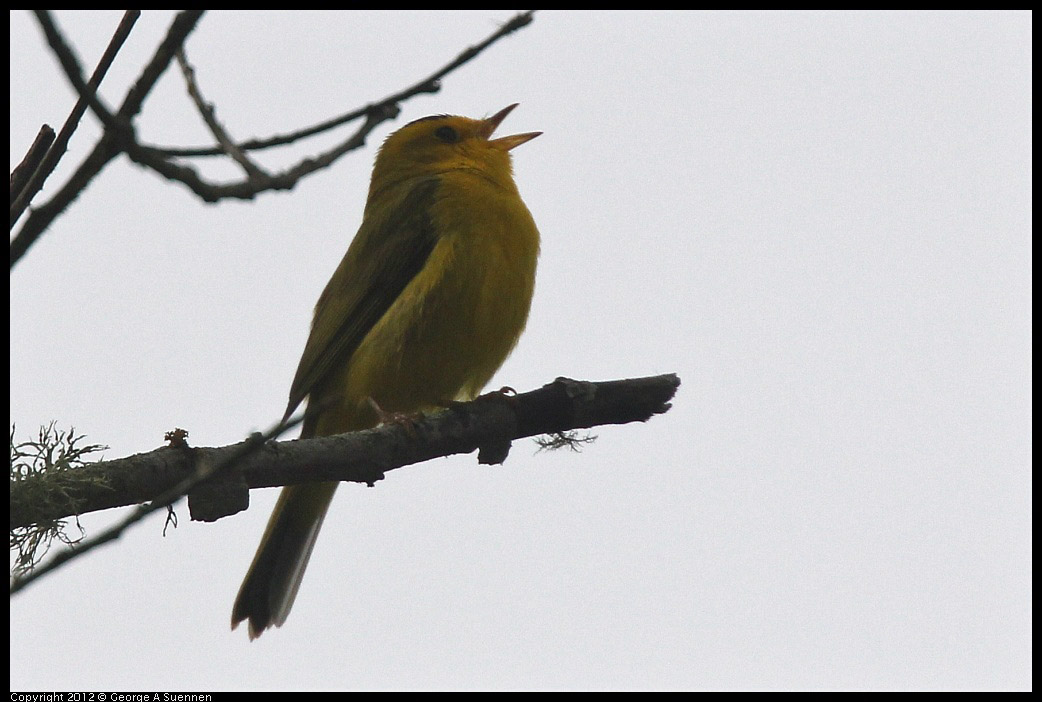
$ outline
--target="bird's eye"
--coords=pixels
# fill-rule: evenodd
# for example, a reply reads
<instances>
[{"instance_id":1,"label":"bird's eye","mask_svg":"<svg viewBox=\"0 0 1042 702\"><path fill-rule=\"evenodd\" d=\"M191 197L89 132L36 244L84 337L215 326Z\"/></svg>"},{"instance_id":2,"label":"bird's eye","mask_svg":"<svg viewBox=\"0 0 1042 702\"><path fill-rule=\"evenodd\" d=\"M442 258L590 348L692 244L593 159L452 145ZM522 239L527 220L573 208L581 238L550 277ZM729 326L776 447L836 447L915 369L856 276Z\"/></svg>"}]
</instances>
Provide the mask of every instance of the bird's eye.
<instances>
[{"instance_id":1,"label":"bird's eye","mask_svg":"<svg viewBox=\"0 0 1042 702\"><path fill-rule=\"evenodd\" d=\"M442 126L435 130L434 134L436 138L445 143L453 143L458 142L459 136L456 130L449 126Z\"/></svg>"}]
</instances>

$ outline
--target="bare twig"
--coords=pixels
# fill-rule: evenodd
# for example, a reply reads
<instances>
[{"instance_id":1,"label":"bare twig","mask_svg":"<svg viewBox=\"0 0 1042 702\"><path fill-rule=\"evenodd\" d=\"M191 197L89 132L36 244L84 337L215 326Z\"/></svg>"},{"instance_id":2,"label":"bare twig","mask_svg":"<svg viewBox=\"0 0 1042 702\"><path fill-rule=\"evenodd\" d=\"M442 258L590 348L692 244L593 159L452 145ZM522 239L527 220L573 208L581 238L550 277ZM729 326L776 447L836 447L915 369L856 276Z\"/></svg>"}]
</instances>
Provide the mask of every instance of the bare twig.
<instances>
[{"instance_id":1,"label":"bare twig","mask_svg":"<svg viewBox=\"0 0 1042 702\"><path fill-rule=\"evenodd\" d=\"M215 149L167 149L148 146L127 149L128 156L137 163L151 168L167 178L181 182L206 202L216 202L222 199L252 199L263 191L291 189L305 176L329 166L346 153L364 145L367 137L378 125L397 116L400 112L399 103L418 94L438 92L441 78L474 58L499 39L531 23L533 11L525 11L517 15L480 43L468 48L447 64L422 80L377 102L314 126L291 134L260 141L251 140L235 146L241 152L291 143L299 139L323 132L359 118L364 118L362 125L345 141L314 157L306 158L296 165L278 173L264 173L262 177L251 175L244 181L216 184L204 180L193 167L173 162L170 158L194 155L215 155L224 153L229 146L217 137L220 146ZM213 108L205 105L199 109L204 113Z\"/></svg>"},{"instance_id":2,"label":"bare twig","mask_svg":"<svg viewBox=\"0 0 1042 702\"><path fill-rule=\"evenodd\" d=\"M268 190L290 190L306 175L329 166L346 153L364 145L367 135L379 124L389 118L383 114L373 114L345 141L331 149L311 158L307 158L288 170L268 175L265 187L259 187L249 180L217 184L205 181L194 168L176 163L148 149L140 147L128 149L127 154L135 162L151 168L165 177L183 183L205 202L216 202L222 199L253 199L259 194Z\"/></svg>"},{"instance_id":3,"label":"bare twig","mask_svg":"<svg viewBox=\"0 0 1042 702\"><path fill-rule=\"evenodd\" d=\"M78 196L94 176L101 171L108 162L121 152L120 142L125 141L124 134L107 129L103 136L69 179L47 203L33 209L10 245L11 269L18 262L57 216ZM128 123L140 110L145 98L169 63L175 50L180 47L202 15L203 10L187 10L178 14L152 59L142 72L134 86L129 91L115 116Z\"/></svg>"},{"instance_id":4,"label":"bare twig","mask_svg":"<svg viewBox=\"0 0 1042 702\"><path fill-rule=\"evenodd\" d=\"M23 159L10 174L10 203L13 204L18 196L24 189L30 178L44 157L48 149L55 139L55 132L49 125L43 124L35 140Z\"/></svg>"},{"instance_id":5,"label":"bare twig","mask_svg":"<svg viewBox=\"0 0 1042 702\"><path fill-rule=\"evenodd\" d=\"M186 82L188 92L200 114L223 151L241 165L248 178L258 184L265 183L269 180L268 174L250 160L241 149L237 146L217 119L214 105L205 101L195 79L195 70L188 62L182 47L177 51L176 56L178 63Z\"/></svg>"},{"instance_id":6,"label":"bare twig","mask_svg":"<svg viewBox=\"0 0 1042 702\"><path fill-rule=\"evenodd\" d=\"M128 93L117 115L128 120L139 112L145 100L162 74L166 70L176 51L182 47L187 38L203 15L204 10L184 10L176 16L166 36L134 85Z\"/></svg>"},{"instance_id":7,"label":"bare twig","mask_svg":"<svg viewBox=\"0 0 1042 702\"><path fill-rule=\"evenodd\" d=\"M40 190L66 150L69 141L88 105L97 102L95 94L104 76L140 14L140 10L127 10L89 81L79 88L80 96L40 165L11 206L10 225L12 229L32 198ZM52 48L68 71L67 61L73 62L75 75L81 75L79 64L57 30L48 12L44 10L37 10L36 15Z\"/></svg>"},{"instance_id":8,"label":"bare twig","mask_svg":"<svg viewBox=\"0 0 1042 702\"><path fill-rule=\"evenodd\" d=\"M364 118L358 129L342 143L316 156L304 159L295 166L278 173L248 176L245 181L222 184L208 183L192 167L174 162L171 157L230 153L226 145L206 150L159 149L138 143L131 122L158 78L199 20L203 11L183 11L175 19L166 37L115 115L111 114L99 100L90 95L84 97L106 127L104 135L62 188L46 203L32 211L11 243L11 268L51 223L119 152L169 179L183 183L204 201L214 202L224 198L249 199L264 191L292 189L302 177L330 165L347 152L363 146L367 137L379 124L397 116L400 111L399 103L417 94L437 92L444 76L471 60L499 39L529 24L535 11L521 12L480 43L466 49L452 61L417 83L384 99L309 128L261 141L252 140L237 145L239 152L289 143L330 129L355 119ZM82 91L82 81L74 78L78 71L67 68L73 86Z\"/></svg>"},{"instance_id":9,"label":"bare twig","mask_svg":"<svg viewBox=\"0 0 1042 702\"><path fill-rule=\"evenodd\" d=\"M425 78L381 100L311 126L281 135L276 135L262 139L251 139L238 144L238 148L243 151L259 150L291 144L301 139L325 132L352 121L377 114L390 113L389 119L397 116L399 103L419 94L439 92L440 80L453 71L473 59L498 40L530 24L533 20L534 9L517 14L484 40L460 53L457 57ZM199 157L223 155L224 151L216 147L204 147L182 148L142 144L147 148L164 157ZM384 120L374 122L374 127Z\"/></svg>"}]
</instances>

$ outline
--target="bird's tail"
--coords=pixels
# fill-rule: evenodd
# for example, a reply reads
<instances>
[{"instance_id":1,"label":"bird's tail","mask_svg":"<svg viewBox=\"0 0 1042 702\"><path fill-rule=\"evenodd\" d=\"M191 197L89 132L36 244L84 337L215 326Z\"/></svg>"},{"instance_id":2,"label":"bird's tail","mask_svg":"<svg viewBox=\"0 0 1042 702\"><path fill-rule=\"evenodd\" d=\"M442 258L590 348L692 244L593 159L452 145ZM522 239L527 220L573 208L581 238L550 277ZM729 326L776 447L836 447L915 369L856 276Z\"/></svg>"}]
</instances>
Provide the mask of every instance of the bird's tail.
<instances>
[{"instance_id":1,"label":"bird's tail","mask_svg":"<svg viewBox=\"0 0 1042 702\"><path fill-rule=\"evenodd\" d=\"M234 605L231 622L232 630L241 622L248 619L250 640L256 638L266 629L272 626L280 626L284 623L293 603L325 515L338 483L332 482L297 485L284 488L269 521L253 561L241 586Z\"/></svg>"}]
</instances>

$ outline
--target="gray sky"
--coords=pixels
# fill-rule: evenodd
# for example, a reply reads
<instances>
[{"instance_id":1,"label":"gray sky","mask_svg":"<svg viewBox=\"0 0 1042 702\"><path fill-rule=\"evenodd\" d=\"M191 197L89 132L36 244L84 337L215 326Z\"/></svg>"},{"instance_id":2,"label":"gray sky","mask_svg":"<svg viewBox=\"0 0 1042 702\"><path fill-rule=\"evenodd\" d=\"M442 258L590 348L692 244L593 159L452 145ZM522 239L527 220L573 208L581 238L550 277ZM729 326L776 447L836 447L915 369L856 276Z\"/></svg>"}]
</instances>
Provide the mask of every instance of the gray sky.
<instances>
[{"instance_id":1,"label":"gray sky","mask_svg":"<svg viewBox=\"0 0 1042 702\"><path fill-rule=\"evenodd\" d=\"M23 438L53 419L109 446L109 459L154 449L173 426L187 428L194 445L226 445L279 419L308 330L311 308L359 224L376 144L410 119L440 112L480 117L519 101L501 133L542 130L545 135L515 150L515 179L544 236L535 300L523 341L492 383L528 390L561 375L594 380L677 372L683 380L672 411L644 425L605 428L583 453L537 453L533 442L517 443L505 467L484 467L466 455L393 472L374 489L348 484L337 495L288 623L255 642L227 629L231 605L277 492L255 491L249 511L213 524L192 524L182 503L180 527L162 537L162 514L11 600L12 690L433 689L1029 689L1031 682L1031 14L1022 13L546 13L445 80L441 93L414 98L360 150L288 192L213 206L119 158L52 227L11 275L11 414ZM210 13L186 45L205 94L238 139L285 132L371 102L414 82L489 34L509 10L457 13ZM11 161L17 162L43 122L59 127L74 99L31 16L11 14ZM175 71L167 71L137 122L143 139L174 146L211 142ZM144 12L101 89L117 105L169 24L169 12ZM57 19L91 70L119 20L120 12L60 12ZM47 192L62 182L99 132L89 115ZM344 133L260 158L273 169L325 148ZM81 520L90 532L119 516L111 512ZM238 178L234 168L207 164L212 178Z\"/></svg>"}]
</instances>

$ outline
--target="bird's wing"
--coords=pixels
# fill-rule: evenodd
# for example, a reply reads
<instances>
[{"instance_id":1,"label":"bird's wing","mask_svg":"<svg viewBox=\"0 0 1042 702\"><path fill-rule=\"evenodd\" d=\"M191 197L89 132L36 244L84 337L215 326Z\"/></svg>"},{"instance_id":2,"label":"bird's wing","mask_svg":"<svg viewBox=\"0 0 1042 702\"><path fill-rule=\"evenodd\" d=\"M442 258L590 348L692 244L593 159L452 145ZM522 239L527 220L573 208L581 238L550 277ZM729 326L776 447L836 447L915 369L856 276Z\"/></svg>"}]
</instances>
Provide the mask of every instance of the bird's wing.
<instances>
[{"instance_id":1,"label":"bird's wing","mask_svg":"<svg viewBox=\"0 0 1042 702\"><path fill-rule=\"evenodd\" d=\"M424 266L438 239L430 212L439 184L438 177L429 177L417 182L401 200L383 213L368 212L362 226L317 303L311 332L293 381L285 417L289 416L327 374L345 365L366 335Z\"/></svg>"}]
</instances>

